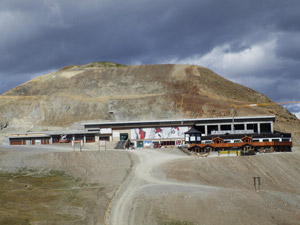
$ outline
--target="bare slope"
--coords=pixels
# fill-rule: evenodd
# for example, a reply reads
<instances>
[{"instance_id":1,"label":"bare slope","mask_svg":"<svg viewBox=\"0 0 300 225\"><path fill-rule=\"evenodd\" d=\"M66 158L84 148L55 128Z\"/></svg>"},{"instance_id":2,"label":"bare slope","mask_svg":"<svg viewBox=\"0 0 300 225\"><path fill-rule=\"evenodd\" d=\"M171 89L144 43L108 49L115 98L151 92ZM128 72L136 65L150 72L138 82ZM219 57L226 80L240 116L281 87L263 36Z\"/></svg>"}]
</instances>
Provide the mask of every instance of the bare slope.
<instances>
[{"instance_id":1,"label":"bare slope","mask_svg":"<svg viewBox=\"0 0 300 225\"><path fill-rule=\"evenodd\" d=\"M14 146L10 146L5 149L0 146L0 224L104 224L106 216L109 211L110 203L117 189L129 173L134 160L128 152L115 151L71 152L62 148L62 152L52 152L58 150L52 149L50 145L48 148L28 147L24 150ZM62 174L68 176L58 176Z\"/></svg>"},{"instance_id":2,"label":"bare slope","mask_svg":"<svg viewBox=\"0 0 300 225\"><path fill-rule=\"evenodd\" d=\"M300 153L269 154L250 157L244 157L198 158L185 155L177 149L81 152L68 152L64 149L51 151L51 146L40 148L34 146L28 147L27 151L22 150L15 146L11 146L6 149L0 148L0 179L5 182L0 183L0 201L3 206L0 211L0 224L18 224L22 221L37 224L104 224L108 225L131 224L147 225L182 224L194 225L198 224L225 225L245 224L250 225L270 225L281 224L298 225L300 216L300 193L299 189L300 181ZM260 176L262 182L260 193L255 192L253 186L253 176ZM44 174L52 170L61 171L69 177L51 176L35 176L40 173ZM19 168L30 173L25 175L13 173L20 173Z\"/></svg>"},{"instance_id":3,"label":"bare slope","mask_svg":"<svg viewBox=\"0 0 300 225\"><path fill-rule=\"evenodd\" d=\"M231 115L231 108L228 99L235 104L260 103L271 102L267 97L251 89L227 80L208 69L203 67L188 65L152 65L126 66L110 63L93 63L83 66L69 66L59 71L36 78L7 92L0 96L0 122L2 126L8 124L6 128L2 129L2 133L9 132L13 130L28 130L47 129L68 126L75 122L86 120L130 120L176 118L217 117ZM292 131L298 138L300 125L299 120L282 107L277 105L268 107L240 108L237 113L239 116L260 114L273 114L277 116L278 123L275 128L284 131ZM109 113L110 107L115 112L113 116Z\"/></svg>"},{"instance_id":4,"label":"bare slope","mask_svg":"<svg viewBox=\"0 0 300 225\"><path fill-rule=\"evenodd\" d=\"M248 157L209 158L177 160L163 165L163 169L168 179L170 179L174 182L183 182L189 184L195 184L207 186L209 191L204 192L200 195L195 194L205 190L203 187L191 191L186 195L181 193L177 193L153 200L146 198L151 205L149 214L156 212L157 215L166 216L175 220L186 220L195 224L298 224L300 216L300 193L298 188L300 184L299 153L288 153L286 154L270 154L262 156ZM258 194L254 190L253 181L253 176L261 176L261 190ZM176 207L166 207L172 205Z\"/></svg>"}]
</instances>

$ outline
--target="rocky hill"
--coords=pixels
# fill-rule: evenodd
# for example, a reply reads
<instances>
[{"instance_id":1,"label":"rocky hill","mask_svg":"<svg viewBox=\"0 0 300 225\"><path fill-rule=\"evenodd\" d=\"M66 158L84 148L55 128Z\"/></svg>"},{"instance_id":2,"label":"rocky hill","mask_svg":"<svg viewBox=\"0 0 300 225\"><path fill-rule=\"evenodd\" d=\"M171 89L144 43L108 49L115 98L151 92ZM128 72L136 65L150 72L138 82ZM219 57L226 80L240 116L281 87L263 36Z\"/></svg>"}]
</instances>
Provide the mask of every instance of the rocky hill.
<instances>
[{"instance_id":1,"label":"rocky hill","mask_svg":"<svg viewBox=\"0 0 300 225\"><path fill-rule=\"evenodd\" d=\"M38 77L11 90L0 96L0 133L4 134L16 131L33 131L66 128L77 122L91 120L108 120L112 121L184 118L218 117L231 116L231 107L230 102L234 104L263 103L272 103L269 98L254 90L232 82L203 67L192 65L150 65L128 66L112 63L99 62L80 66L68 66L58 71ZM295 116L279 105L272 105L263 107L237 108L236 116L268 115L272 114L276 115L275 129L286 132L292 132L294 136L294 142L299 144L300 130L300 122Z\"/></svg>"}]
</instances>

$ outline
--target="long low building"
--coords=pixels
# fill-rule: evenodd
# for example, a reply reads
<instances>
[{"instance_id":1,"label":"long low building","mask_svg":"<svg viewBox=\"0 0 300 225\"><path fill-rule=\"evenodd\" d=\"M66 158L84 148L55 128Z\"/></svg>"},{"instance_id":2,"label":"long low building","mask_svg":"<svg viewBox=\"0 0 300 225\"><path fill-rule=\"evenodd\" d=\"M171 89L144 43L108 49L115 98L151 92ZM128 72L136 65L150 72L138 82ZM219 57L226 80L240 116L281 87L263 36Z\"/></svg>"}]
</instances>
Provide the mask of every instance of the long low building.
<instances>
[{"instance_id":1,"label":"long low building","mask_svg":"<svg viewBox=\"0 0 300 225\"><path fill-rule=\"evenodd\" d=\"M10 145L31 145L52 144L59 143L63 136L65 138L66 142L71 142L72 140L77 141L82 140L84 143L88 143L95 142L95 137L96 139L97 132L88 131L84 130L69 130L65 131L53 131L35 132L31 132L15 133L10 135L9 140Z\"/></svg>"},{"instance_id":2,"label":"long low building","mask_svg":"<svg viewBox=\"0 0 300 225\"><path fill-rule=\"evenodd\" d=\"M18 144L56 144L63 136L68 142L72 140L83 140L84 143L104 141L115 142L130 140L131 145L137 148L145 148L159 146L172 147L181 145L187 141L185 135L193 126L201 135L201 141L212 142L213 137L225 135L228 138L223 140L232 142L236 141L229 135L237 135L236 137L252 136L256 140L257 138L259 142L264 142L264 138L272 141L276 139L274 129L275 116L272 115L268 116L237 117L233 122L231 117L215 118L180 119L172 120L156 120L134 121L106 122L97 122L83 123L83 129L75 131L67 131L28 133L13 134L9 137L11 145ZM287 134L285 140L289 139L291 143L291 137Z\"/></svg>"}]
</instances>

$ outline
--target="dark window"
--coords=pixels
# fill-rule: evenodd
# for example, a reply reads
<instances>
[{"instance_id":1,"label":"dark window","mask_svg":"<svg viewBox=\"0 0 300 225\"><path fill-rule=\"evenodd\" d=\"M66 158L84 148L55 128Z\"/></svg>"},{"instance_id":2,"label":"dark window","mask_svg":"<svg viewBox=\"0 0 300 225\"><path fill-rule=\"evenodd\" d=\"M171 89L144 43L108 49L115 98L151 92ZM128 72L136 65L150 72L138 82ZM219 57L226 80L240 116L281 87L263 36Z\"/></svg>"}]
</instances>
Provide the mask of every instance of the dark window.
<instances>
[{"instance_id":1,"label":"dark window","mask_svg":"<svg viewBox=\"0 0 300 225\"><path fill-rule=\"evenodd\" d=\"M273 142L279 142L281 140L277 139L272 139Z\"/></svg>"},{"instance_id":2,"label":"dark window","mask_svg":"<svg viewBox=\"0 0 300 225\"><path fill-rule=\"evenodd\" d=\"M220 127L222 131L231 130L231 125L221 125L221 127Z\"/></svg>"},{"instance_id":3,"label":"dark window","mask_svg":"<svg viewBox=\"0 0 300 225\"><path fill-rule=\"evenodd\" d=\"M289 142L291 140L287 139L282 139L282 142Z\"/></svg>"},{"instance_id":4,"label":"dark window","mask_svg":"<svg viewBox=\"0 0 300 225\"><path fill-rule=\"evenodd\" d=\"M109 141L109 136L101 136L100 135L99 140L104 140Z\"/></svg>"},{"instance_id":5,"label":"dark window","mask_svg":"<svg viewBox=\"0 0 300 225\"><path fill-rule=\"evenodd\" d=\"M205 126L197 126L196 129L199 130L203 135L205 132Z\"/></svg>"},{"instance_id":6,"label":"dark window","mask_svg":"<svg viewBox=\"0 0 300 225\"><path fill-rule=\"evenodd\" d=\"M162 146L175 145L175 141L161 141L161 144Z\"/></svg>"},{"instance_id":7,"label":"dark window","mask_svg":"<svg viewBox=\"0 0 300 225\"><path fill-rule=\"evenodd\" d=\"M144 142L142 141L137 141L137 147L139 148L143 148L144 146Z\"/></svg>"},{"instance_id":8,"label":"dark window","mask_svg":"<svg viewBox=\"0 0 300 225\"><path fill-rule=\"evenodd\" d=\"M263 139L263 142L269 142L269 139Z\"/></svg>"},{"instance_id":9,"label":"dark window","mask_svg":"<svg viewBox=\"0 0 300 225\"><path fill-rule=\"evenodd\" d=\"M84 140L84 136L82 135L75 135L75 140L79 140L77 141L81 140Z\"/></svg>"},{"instance_id":10,"label":"dark window","mask_svg":"<svg viewBox=\"0 0 300 225\"><path fill-rule=\"evenodd\" d=\"M89 135L90 136L86 136L86 141L87 143L94 142L95 142L95 136Z\"/></svg>"},{"instance_id":11,"label":"dark window","mask_svg":"<svg viewBox=\"0 0 300 225\"><path fill-rule=\"evenodd\" d=\"M208 128L208 134L211 134L212 131L218 131L218 126L216 125L211 125L207 126Z\"/></svg>"},{"instance_id":12,"label":"dark window","mask_svg":"<svg viewBox=\"0 0 300 225\"><path fill-rule=\"evenodd\" d=\"M60 136L52 136L52 143L58 143L60 139Z\"/></svg>"},{"instance_id":13,"label":"dark window","mask_svg":"<svg viewBox=\"0 0 300 225\"><path fill-rule=\"evenodd\" d=\"M68 141L72 141L73 139L73 135L67 135L67 137L66 137Z\"/></svg>"},{"instance_id":14,"label":"dark window","mask_svg":"<svg viewBox=\"0 0 300 225\"><path fill-rule=\"evenodd\" d=\"M128 138L128 133L121 133L120 136L120 140L127 140Z\"/></svg>"},{"instance_id":15,"label":"dark window","mask_svg":"<svg viewBox=\"0 0 300 225\"><path fill-rule=\"evenodd\" d=\"M245 130L244 124L235 124L234 126L235 130Z\"/></svg>"},{"instance_id":16,"label":"dark window","mask_svg":"<svg viewBox=\"0 0 300 225\"><path fill-rule=\"evenodd\" d=\"M271 133L271 124L269 123L263 123L261 124L260 125L260 129L261 133Z\"/></svg>"},{"instance_id":17,"label":"dark window","mask_svg":"<svg viewBox=\"0 0 300 225\"><path fill-rule=\"evenodd\" d=\"M258 127L257 124L247 124L247 130L253 130L256 134L258 130L257 127Z\"/></svg>"}]
</instances>

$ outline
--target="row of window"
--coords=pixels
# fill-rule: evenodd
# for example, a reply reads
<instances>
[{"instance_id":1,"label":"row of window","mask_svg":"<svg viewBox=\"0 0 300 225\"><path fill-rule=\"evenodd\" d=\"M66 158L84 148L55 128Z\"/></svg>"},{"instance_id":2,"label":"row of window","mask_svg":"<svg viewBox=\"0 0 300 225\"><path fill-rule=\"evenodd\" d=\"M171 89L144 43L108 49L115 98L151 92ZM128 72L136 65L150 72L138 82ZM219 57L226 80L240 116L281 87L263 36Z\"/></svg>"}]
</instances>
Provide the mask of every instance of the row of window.
<instances>
[{"instance_id":1,"label":"row of window","mask_svg":"<svg viewBox=\"0 0 300 225\"><path fill-rule=\"evenodd\" d=\"M234 130L253 130L256 134L258 131L258 124L235 124L234 126ZM266 133L271 132L271 123L261 123L260 125L260 129L261 133ZM214 131L219 131L219 129L218 125L207 125L207 130L208 134L211 134L213 130ZM232 130L232 125L230 124L222 124L224 125L220 125L220 130L223 131L228 131ZM199 125L201 126L197 126L197 128L200 132L204 134L205 132L205 126L203 125Z\"/></svg>"},{"instance_id":2,"label":"row of window","mask_svg":"<svg viewBox=\"0 0 300 225\"><path fill-rule=\"evenodd\" d=\"M233 140L233 142L230 140L224 140L223 143L241 143L244 141L240 140ZM280 142L280 139L263 139L262 142ZM214 142L210 140L208 141L202 141L203 144L211 144ZM281 143L282 142L290 142L290 139L282 139ZM260 142L260 140L259 139L256 139L252 140L252 142ZM216 143L220 143L218 140ZM248 140L245 141L248 142Z\"/></svg>"}]
</instances>

